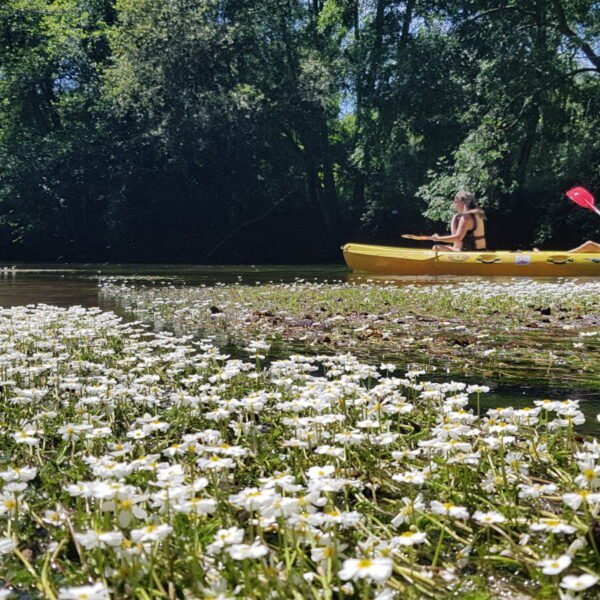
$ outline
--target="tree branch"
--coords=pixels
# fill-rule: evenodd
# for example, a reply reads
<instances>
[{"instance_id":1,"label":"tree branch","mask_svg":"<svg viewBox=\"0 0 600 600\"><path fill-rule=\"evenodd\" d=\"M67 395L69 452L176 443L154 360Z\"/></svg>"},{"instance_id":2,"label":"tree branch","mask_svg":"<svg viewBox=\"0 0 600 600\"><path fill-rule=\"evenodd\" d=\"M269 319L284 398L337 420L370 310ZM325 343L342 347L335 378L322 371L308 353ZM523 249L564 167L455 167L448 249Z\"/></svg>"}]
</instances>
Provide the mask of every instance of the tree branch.
<instances>
[{"instance_id":1,"label":"tree branch","mask_svg":"<svg viewBox=\"0 0 600 600\"><path fill-rule=\"evenodd\" d=\"M467 19L467 22L475 21L489 16L499 12L514 11L532 16L536 14L530 11L526 11L519 7L514 5L507 5L493 8L479 13Z\"/></svg>"},{"instance_id":2,"label":"tree branch","mask_svg":"<svg viewBox=\"0 0 600 600\"><path fill-rule=\"evenodd\" d=\"M600 57L597 56L591 46L576 34L567 23L566 17L560 0L553 0L553 3L558 22L558 31L567 37L579 47L584 53L588 59L595 67L595 71L600 71Z\"/></svg>"},{"instance_id":3,"label":"tree branch","mask_svg":"<svg viewBox=\"0 0 600 600\"><path fill-rule=\"evenodd\" d=\"M278 206L299 190L295 189L282 197L270 207L267 211L241 224L230 232L206 254L204 255L203 260L207 259L239 232L249 226L268 217Z\"/></svg>"}]
</instances>

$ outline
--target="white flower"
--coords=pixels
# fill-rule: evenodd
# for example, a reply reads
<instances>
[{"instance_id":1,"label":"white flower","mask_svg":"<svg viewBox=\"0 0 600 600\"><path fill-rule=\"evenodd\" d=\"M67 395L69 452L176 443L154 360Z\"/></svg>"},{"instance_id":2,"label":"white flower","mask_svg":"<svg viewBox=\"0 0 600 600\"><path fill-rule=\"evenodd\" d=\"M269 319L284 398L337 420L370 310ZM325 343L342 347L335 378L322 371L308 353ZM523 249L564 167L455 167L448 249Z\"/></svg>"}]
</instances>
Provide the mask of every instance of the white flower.
<instances>
[{"instance_id":1,"label":"white flower","mask_svg":"<svg viewBox=\"0 0 600 600\"><path fill-rule=\"evenodd\" d=\"M309 479L327 478L334 474L335 470L335 467L331 465L326 465L322 467L320 466L314 466L309 469L307 473Z\"/></svg>"},{"instance_id":2,"label":"white flower","mask_svg":"<svg viewBox=\"0 0 600 600\"><path fill-rule=\"evenodd\" d=\"M42 521L48 524L56 526L61 526L65 521L68 515L60 507L55 510L46 510L42 517Z\"/></svg>"},{"instance_id":3,"label":"white flower","mask_svg":"<svg viewBox=\"0 0 600 600\"><path fill-rule=\"evenodd\" d=\"M565 523L556 518L541 518L539 521L530 525L530 529L534 531L548 531L552 533L557 533L572 534L577 530L574 526Z\"/></svg>"},{"instance_id":4,"label":"white flower","mask_svg":"<svg viewBox=\"0 0 600 600\"><path fill-rule=\"evenodd\" d=\"M259 558L266 555L269 551L268 547L262 544L257 540L250 545L248 544L234 544L228 547L227 551L234 560L242 560L246 559Z\"/></svg>"},{"instance_id":5,"label":"white flower","mask_svg":"<svg viewBox=\"0 0 600 600\"><path fill-rule=\"evenodd\" d=\"M413 516L415 511L422 511L425 507L422 495L420 494L413 500L407 497L402 498L403 507L396 516L392 519L391 523L393 527L397 527L402 524L408 522Z\"/></svg>"},{"instance_id":6,"label":"white flower","mask_svg":"<svg viewBox=\"0 0 600 600\"><path fill-rule=\"evenodd\" d=\"M466 389L467 393L486 393L490 391L490 387L483 385L469 385Z\"/></svg>"},{"instance_id":7,"label":"white flower","mask_svg":"<svg viewBox=\"0 0 600 600\"><path fill-rule=\"evenodd\" d=\"M596 584L599 578L594 575L585 573L579 576L569 575L563 577L560 583L560 586L566 589L574 591L582 591Z\"/></svg>"},{"instance_id":8,"label":"white flower","mask_svg":"<svg viewBox=\"0 0 600 600\"><path fill-rule=\"evenodd\" d=\"M427 537L425 532L420 532L406 531L398 536L394 536L393 541L402 546L412 546L418 544L424 543Z\"/></svg>"},{"instance_id":9,"label":"white flower","mask_svg":"<svg viewBox=\"0 0 600 600\"><path fill-rule=\"evenodd\" d=\"M530 498L537 499L543 494L549 495L555 493L559 488L554 484L533 484L531 485L519 484L519 498L526 499Z\"/></svg>"},{"instance_id":10,"label":"white flower","mask_svg":"<svg viewBox=\"0 0 600 600\"><path fill-rule=\"evenodd\" d=\"M430 506L431 510L435 514L437 514L449 516L453 518L465 520L469 518L469 514L465 507L457 506L449 502L443 503L436 501L432 501Z\"/></svg>"},{"instance_id":11,"label":"white flower","mask_svg":"<svg viewBox=\"0 0 600 600\"><path fill-rule=\"evenodd\" d=\"M39 432L32 428L26 428L11 435L16 443L20 443L32 446L39 446L40 440L34 436Z\"/></svg>"},{"instance_id":12,"label":"white flower","mask_svg":"<svg viewBox=\"0 0 600 600\"><path fill-rule=\"evenodd\" d=\"M244 534L244 530L234 526L230 528L218 530L212 543L207 546L207 551L209 554L213 554L221 550L225 545L240 544L243 540Z\"/></svg>"},{"instance_id":13,"label":"white flower","mask_svg":"<svg viewBox=\"0 0 600 600\"><path fill-rule=\"evenodd\" d=\"M542 567L542 573L548 575L555 575L561 572L566 568L572 563L572 558L567 554L559 556L558 558L548 558L543 560L538 563L538 566Z\"/></svg>"},{"instance_id":14,"label":"white flower","mask_svg":"<svg viewBox=\"0 0 600 600\"><path fill-rule=\"evenodd\" d=\"M237 494L230 495L229 500L232 504L238 507L249 511L254 510L259 510L271 504L277 495L273 489L245 488Z\"/></svg>"},{"instance_id":15,"label":"white flower","mask_svg":"<svg viewBox=\"0 0 600 600\"><path fill-rule=\"evenodd\" d=\"M139 529L134 529L131 533L131 538L133 542L145 543L157 541L161 540L168 536L173 530L172 526L165 524L152 524Z\"/></svg>"},{"instance_id":16,"label":"white flower","mask_svg":"<svg viewBox=\"0 0 600 600\"><path fill-rule=\"evenodd\" d=\"M421 486L425 483L426 477L424 473L419 471L410 471L402 473L394 474L392 477L393 480L403 483L409 483L417 486Z\"/></svg>"},{"instance_id":17,"label":"white flower","mask_svg":"<svg viewBox=\"0 0 600 600\"><path fill-rule=\"evenodd\" d=\"M328 545L323 546L319 546L311 548L311 560L316 561L314 562L326 561L333 558L346 548L347 546L344 544L338 546L334 542L327 540L323 540L321 543L324 541L329 541Z\"/></svg>"},{"instance_id":18,"label":"white flower","mask_svg":"<svg viewBox=\"0 0 600 600\"><path fill-rule=\"evenodd\" d=\"M200 469L211 471L230 469L235 468L235 461L228 457L221 457L213 454L210 458L198 458L197 464Z\"/></svg>"},{"instance_id":19,"label":"white flower","mask_svg":"<svg viewBox=\"0 0 600 600\"><path fill-rule=\"evenodd\" d=\"M348 559L344 561L342 569L338 573L339 577L343 580L369 579L378 582L382 582L388 579L392 575L393 564L391 559L387 558L376 558L372 559L366 558L360 559Z\"/></svg>"},{"instance_id":20,"label":"white flower","mask_svg":"<svg viewBox=\"0 0 600 600\"><path fill-rule=\"evenodd\" d=\"M93 585L82 586L66 588L60 588L59 593L59 600L109 600L110 596L109 597L110 590L104 587L103 583L96 583Z\"/></svg>"},{"instance_id":21,"label":"white flower","mask_svg":"<svg viewBox=\"0 0 600 600\"><path fill-rule=\"evenodd\" d=\"M314 451L315 454L326 455L331 456L335 458L343 458L345 455L345 450L342 448L334 446L324 444L316 448Z\"/></svg>"},{"instance_id":22,"label":"white flower","mask_svg":"<svg viewBox=\"0 0 600 600\"><path fill-rule=\"evenodd\" d=\"M476 511L471 517L481 525L490 525L504 522L506 519L501 513L493 511L488 512Z\"/></svg>"},{"instance_id":23,"label":"white flower","mask_svg":"<svg viewBox=\"0 0 600 600\"><path fill-rule=\"evenodd\" d=\"M564 503L574 510L578 510L580 506L584 501L590 504L596 504L600 502L600 493L592 493L584 489L576 492L570 493L566 493L562 495L562 499Z\"/></svg>"},{"instance_id":24,"label":"white flower","mask_svg":"<svg viewBox=\"0 0 600 600\"><path fill-rule=\"evenodd\" d=\"M17 481L29 481L35 478L37 474L37 469L33 467L27 467L17 468L11 467L6 471L0 472L0 479L2 479L6 482Z\"/></svg>"},{"instance_id":25,"label":"white flower","mask_svg":"<svg viewBox=\"0 0 600 600\"><path fill-rule=\"evenodd\" d=\"M87 532L79 533L75 533L74 535L76 542L88 550L96 548L104 544L108 546L114 547L118 546L122 543L124 538L123 534L119 531L101 532L93 530L88 530Z\"/></svg>"},{"instance_id":26,"label":"white flower","mask_svg":"<svg viewBox=\"0 0 600 600\"><path fill-rule=\"evenodd\" d=\"M206 515L214 513L217 508L217 501L211 498L203 498L193 497L186 501L174 505L173 509L178 512L189 514L202 515Z\"/></svg>"}]
</instances>

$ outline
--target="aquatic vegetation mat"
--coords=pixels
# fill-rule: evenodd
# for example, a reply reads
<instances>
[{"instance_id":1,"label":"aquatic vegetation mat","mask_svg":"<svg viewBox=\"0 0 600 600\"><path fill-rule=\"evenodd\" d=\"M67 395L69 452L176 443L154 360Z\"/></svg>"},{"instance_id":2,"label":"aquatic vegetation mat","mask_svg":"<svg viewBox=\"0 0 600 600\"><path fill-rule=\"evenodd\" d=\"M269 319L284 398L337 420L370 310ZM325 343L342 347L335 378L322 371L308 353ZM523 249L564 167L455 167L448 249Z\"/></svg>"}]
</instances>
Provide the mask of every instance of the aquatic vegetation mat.
<instances>
[{"instance_id":1,"label":"aquatic vegetation mat","mask_svg":"<svg viewBox=\"0 0 600 600\"><path fill-rule=\"evenodd\" d=\"M298 281L292 284L220 285L212 287L144 286L106 280L102 282L102 294L119 303L138 318L159 328L172 327L178 332L218 334L221 340L240 343L257 336L267 337L284 352L292 347L301 352L311 347L318 352L350 351L368 362L387 358L407 364L433 365L458 373L498 377L558 384L596 386L600 383L600 283L569 281L554 283L524 280L495 283L480 280L436 285L383 285L335 283L321 284Z\"/></svg>"},{"instance_id":2,"label":"aquatic vegetation mat","mask_svg":"<svg viewBox=\"0 0 600 600\"><path fill-rule=\"evenodd\" d=\"M220 598L465 598L593 596L600 571L598 547L600 540L600 444L577 433L585 419L577 402L539 399L526 408L480 409L480 399L489 389L454 381L426 382L421 371L398 372L394 364L367 365L349 354L287 357L264 365L268 344L256 339L246 345L247 359L230 359L210 341L153 332L100 310L38 306L0 310L0 394L2 401L0 451L0 596L48 598Z\"/></svg>"}]
</instances>

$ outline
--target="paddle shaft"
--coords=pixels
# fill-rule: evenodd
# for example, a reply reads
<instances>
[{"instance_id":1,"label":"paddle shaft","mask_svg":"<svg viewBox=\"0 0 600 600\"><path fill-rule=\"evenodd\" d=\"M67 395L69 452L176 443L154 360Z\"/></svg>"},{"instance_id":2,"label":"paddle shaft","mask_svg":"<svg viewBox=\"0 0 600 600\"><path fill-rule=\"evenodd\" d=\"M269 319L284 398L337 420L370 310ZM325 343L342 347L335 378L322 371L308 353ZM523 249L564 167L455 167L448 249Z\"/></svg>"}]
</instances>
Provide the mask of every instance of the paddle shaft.
<instances>
[{"instance_id":1,"label":"paddle shaft","mask_svg":"<svg viewBox=\"0 0 600 600\"><path fill-rule=\"evenodd\" d=\"M431 241L431 236L420 235L408 234L402 234L401 237L407 239L416 240L427 241Z\"/></svg>"}]
</instances>

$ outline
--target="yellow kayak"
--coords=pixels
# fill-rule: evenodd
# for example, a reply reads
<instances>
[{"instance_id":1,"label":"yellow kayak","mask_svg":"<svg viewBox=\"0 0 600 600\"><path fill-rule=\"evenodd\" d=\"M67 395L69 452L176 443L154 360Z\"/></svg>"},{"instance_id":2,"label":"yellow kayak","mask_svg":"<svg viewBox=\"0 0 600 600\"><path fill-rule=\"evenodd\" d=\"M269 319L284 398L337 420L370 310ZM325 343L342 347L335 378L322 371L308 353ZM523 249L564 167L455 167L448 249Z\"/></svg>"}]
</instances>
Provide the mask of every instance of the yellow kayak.
<instances>
[{"instance_id":1,"label":"yellow kayak","mask_svg":"<svg viewBox=\"0 0 600 600\"><path fill-rule=\"evenodd\" d=\"M425 275L502 276L553 277L578 276L600 276L600 254L586 253L569 253L562 251L479 251L457 252L437 252L431 249L408 248L348 243L342 247L345 263L354 271L385 275Z\"/></svg>"}]
</instances>

